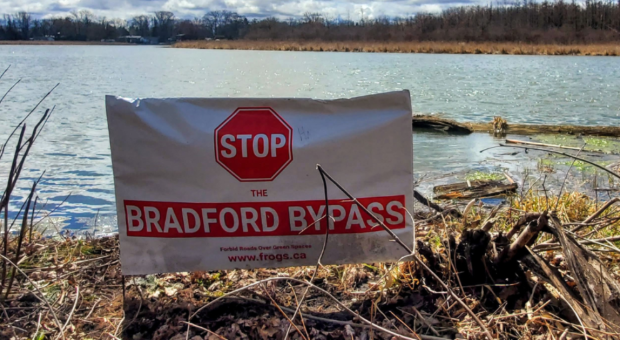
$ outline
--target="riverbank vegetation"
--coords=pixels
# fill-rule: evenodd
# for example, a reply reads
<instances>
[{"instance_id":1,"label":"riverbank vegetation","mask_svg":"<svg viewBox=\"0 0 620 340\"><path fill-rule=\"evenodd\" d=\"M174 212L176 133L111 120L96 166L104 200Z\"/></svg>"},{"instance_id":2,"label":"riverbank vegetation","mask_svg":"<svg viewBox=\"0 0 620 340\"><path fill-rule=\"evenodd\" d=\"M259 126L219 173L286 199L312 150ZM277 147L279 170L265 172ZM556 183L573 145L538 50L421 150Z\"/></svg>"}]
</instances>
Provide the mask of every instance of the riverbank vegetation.
<instances>
[{"instance_id":1,"label":"riverbank vegetation","mask_svg":"<svg viewBox=\"0 0 620 340\"><path fill-rule=\"evenodd\" d=\"M573 45L507 43L483 42L479 43L473 42L454 42L436 41L414 42L377 42L355 41L330 42L322 41L275 41L253 40L227 40L225 41L188 41L175 43L173 47L180 48L239 50L272 50L276 51L351 52L394 53L428 53L451 54L498 54L521 55L572 55L595 56L620 56L620 44L593 44Z\"/></svg>"},{"instance_id":2,"label":"riverbank vegetation","mask_svg":"<svg viewBox=\"0 0 620 340\"><path fill-rule=\"evenodd\" d=\"M407 17L368 17L361 13L353 18L333 17L319 13L306 13L292 18L249 18L232 11L205 11L204 15L194 18L178 18L172 12L160 11L151 14L139 15L129 20L111 19L96 16L88 11L76 11L67 16L38 19L25 12L5 16L0 27L0 40L48 40L89 41L114 40L124 37L132 42L153 43L165 43L180 40L247 40L248 42L228 46L237 48L299 50L296 45L311 45L313 50L404 51L419 51L453 53L464 51L459 42L489 43L465 50L469 53L489 53L493 52L515 54L515 49L524 48L525 54L588 54L587 48L595 49L598 54L612 47L589 47L582 45L603 46L620 42L620 3L609 1L566 2L559 0L554 2L506 2L482 6L464 6L448 8L438 13L420 13ZM199 45L180 45L186 47L199 46L206 48L221 46L208 43ZM492 47L499 43L510 43L515 45ZM436 42L425 47L424 42ZM335 47L339 41L343 47ZM543 47L528 47L533 44Z\"/></svg>"},{"instance_id":3,"label":"riverbank vegetation","mask_svg":"<svg viewBox=\"0 0 620 340\"><path fill-rule=\"evenodd\" d=\"M51 239L38 236L23 241L21 254L15 258L19 237L9 238L8 257L18 270L10 275L16 279L12 288L3 290L0 337L19 339L215 339L281 339L286 334L298 303L304 305L290 332L291 339L391 339L394 333L405 339L484 338L487 331L493 339L536 338L580 338L585 333L592 338L620 337L616 316L620 254L619 244L620 210L617 201L599 202L577 192L547 196L536 192L544 187L540 181L512 197L509 204L493 208L477 204L436 206L442 211L419 206L417 212L416 253L422 263L409 258L397 263L374 263L351 265L162 274L122 278L117 237L79 240L58 235ZM588 285L585 279L599 279L603 291ZM560 249L560 245L567 247L590 262L579 261L569 250ZM302 303L300 298L307 286L313 287ZM558 242L552 235L564 229Z\"/></svg>"}]
</instances>

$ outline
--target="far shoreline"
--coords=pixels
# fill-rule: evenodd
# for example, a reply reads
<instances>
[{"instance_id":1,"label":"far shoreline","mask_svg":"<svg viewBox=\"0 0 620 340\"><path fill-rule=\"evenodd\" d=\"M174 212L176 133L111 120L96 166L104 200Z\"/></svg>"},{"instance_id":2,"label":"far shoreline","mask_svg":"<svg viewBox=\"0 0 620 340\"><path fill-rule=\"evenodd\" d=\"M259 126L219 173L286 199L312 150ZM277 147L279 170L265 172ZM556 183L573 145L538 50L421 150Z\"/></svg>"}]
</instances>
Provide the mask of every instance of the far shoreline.
<instances>
[{"instance_id":1,"label":"far shoreline","mask_svg":"<svg viewBox=\"0 0 620 340\"><path fill-rule=\"evenodd\" d=\"M388 53L452 54L516 55L563 56L620 56L620 43L578 44L548 44L505 42L485 42L405 41L401 42L393 41L382 42L368 41L340 41L336 42L316 41L281 41L259 40L206 40L184 41L162 45L146 45L120 42L78 41L0 40L0 46L61 46L65 45L74 46L162 46L174 48L226 50L320 52Z\"/></svg>"},{"instance_id":2,"label":"far shoreline","mask_svg":"<svg viewBox=\"0 0 620 340\"><path fill-rule=\"evenodd\" d=\"M321 41L278 41L256 40L229 40L213 41L200 40L198 41L186 41L174 43L171 47L176 48L205 49L242 50L281 51L341 52L388 53L458 54L484 54L517 55L578 56L620 56L620 43L582 44L571 44L567 45L555 44L542 44L503 42L414 42L376 42L354 41L329 42Z\"/></svg>"},{"instance_id":3,"label":"far shoreline","mask_svg":"<svg viewBox=\"0 0 620 340\"><path fill-rule=\"evenodd\" d=\"M90 41L58 41L36 40L0 40L0 45L20 45L24 46L28 45L32 46L51 45L80 45L115 46L136 46L136 44L127 43L119 42L112 42Z\"/></svg>"}]
</instances>

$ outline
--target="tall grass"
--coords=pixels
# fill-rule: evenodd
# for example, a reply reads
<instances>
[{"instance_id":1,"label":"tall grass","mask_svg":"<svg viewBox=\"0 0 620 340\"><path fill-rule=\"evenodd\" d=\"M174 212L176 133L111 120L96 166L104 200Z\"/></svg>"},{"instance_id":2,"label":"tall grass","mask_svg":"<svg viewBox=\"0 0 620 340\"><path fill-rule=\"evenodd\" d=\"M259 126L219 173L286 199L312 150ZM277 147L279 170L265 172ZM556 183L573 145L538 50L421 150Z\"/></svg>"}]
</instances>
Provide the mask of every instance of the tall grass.
<instances>
[{"instance_id":1,"label":"tall grass","mask_svg":"<svg viewBox=\"0 0 620 340\"><path fill-rule=\"evenodd\" d=\"M362 42L358 41L336 42L312 41L279 41L257 40L228 40L226 41L192 41L178 42L172 46L178 48L211 49L244 50L306 51L357 52L384 53L428 53L451 54L498 54L521 55L571 55L594 56L620 56L620 44L594 44L572 45L545 44L505 43L484 42L480 43L450 42Z\"/></svg>"}]
</instances>

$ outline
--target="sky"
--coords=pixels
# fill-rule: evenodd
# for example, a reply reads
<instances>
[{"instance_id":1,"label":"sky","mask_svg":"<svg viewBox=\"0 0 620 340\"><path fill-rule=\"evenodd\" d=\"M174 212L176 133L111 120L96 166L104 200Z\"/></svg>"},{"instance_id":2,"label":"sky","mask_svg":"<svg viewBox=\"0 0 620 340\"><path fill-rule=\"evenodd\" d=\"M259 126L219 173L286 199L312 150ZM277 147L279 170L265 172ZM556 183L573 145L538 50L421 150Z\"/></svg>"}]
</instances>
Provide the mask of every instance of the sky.
<instances>
[{"instance_id":1,"label":"sky","mask_svg":"<svg viewBox=\"0 0 620 340\"><path fill-rule=\"evenodd\" d=\"M326 0L0 0L0 13L7 14L25 11L31 13L36 17L43 18L67 14L73 11L88 10L98 16L109 18L129 19L134 16L164 10L173 12L177 17L184 18L200 17L210 10L230 10L251 18L259 18L273 16L280 18L299 17L308 12L315 13L320 13L329 18L359 20L363 14L364 18L370 19L382 16L407 16L420 12L437 12L446 7L471 4L476 4L482 0Z\"/></svg>"}]
</instances>

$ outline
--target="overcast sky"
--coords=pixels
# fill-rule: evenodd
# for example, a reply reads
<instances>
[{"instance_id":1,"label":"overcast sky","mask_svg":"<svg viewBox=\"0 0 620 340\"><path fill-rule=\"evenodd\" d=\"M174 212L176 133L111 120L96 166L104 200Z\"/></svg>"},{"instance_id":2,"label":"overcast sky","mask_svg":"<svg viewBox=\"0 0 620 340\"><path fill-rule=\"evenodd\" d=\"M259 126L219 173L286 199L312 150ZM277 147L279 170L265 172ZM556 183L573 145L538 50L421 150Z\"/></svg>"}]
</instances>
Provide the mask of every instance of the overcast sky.
<instances>
[{"instance_id":1,"label":"overcast sky","mask_svg":"<svg viewBox=\"0 0 620 340\"><path fill-rule=\"evenodd\" d=\"M362 12L365 18L372 18L380 16L407 16L421 11L436 12L446 7L482 2L480 0L321 0L0 0L0 13L14 13L20 11L27 11L38 17L47 17L66 14L74 10L86 9L101 17L128 19L135 15L149 13L161 10L173 11L178 17L189 18L202 15L208 10L230 10L249 17L259 17L274 16L282 18L287 17L297 17L307 12L319 12L329 17L356 20L360 19Z\"/></svg>"}]
</instances>

